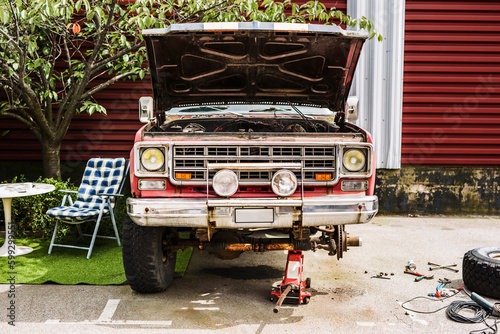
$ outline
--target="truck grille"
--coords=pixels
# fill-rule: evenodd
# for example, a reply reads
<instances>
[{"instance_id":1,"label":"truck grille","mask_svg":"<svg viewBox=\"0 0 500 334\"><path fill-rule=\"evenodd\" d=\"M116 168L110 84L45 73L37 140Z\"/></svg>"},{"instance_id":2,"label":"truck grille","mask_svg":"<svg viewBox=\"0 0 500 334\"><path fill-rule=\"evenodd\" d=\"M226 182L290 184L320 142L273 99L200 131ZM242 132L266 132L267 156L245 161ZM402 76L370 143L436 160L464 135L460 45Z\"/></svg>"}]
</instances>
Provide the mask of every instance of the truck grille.
<instances>
[{"instance_id":1,"label":"truck grille","mask_svg":"<svg viewBox=\"0 0 500 334\"><path fill-rule=\"evenodd\" d=\"M304 181L309 184L325 184L325 181L316 181L316 173L330 174L331 180L335 180L336 174L335 158L336 152L336 146L306 146L302 145L274 146L225 145L210 145L206 146L186 145L173 145L172 162L173 169L172 178L176 181L176 173L191 173L191 181L182 180L183 182L194 184L202 184L206 182L207 172L206 168L208 163L304 163ZM246 184L269 183L273 175L272 171L235 171L239 178L240 184ZM294 171L298 180L302 180L300 171ZM210 172L208 177L212 178L215 172Z\"/></svg>"}]
</instances>

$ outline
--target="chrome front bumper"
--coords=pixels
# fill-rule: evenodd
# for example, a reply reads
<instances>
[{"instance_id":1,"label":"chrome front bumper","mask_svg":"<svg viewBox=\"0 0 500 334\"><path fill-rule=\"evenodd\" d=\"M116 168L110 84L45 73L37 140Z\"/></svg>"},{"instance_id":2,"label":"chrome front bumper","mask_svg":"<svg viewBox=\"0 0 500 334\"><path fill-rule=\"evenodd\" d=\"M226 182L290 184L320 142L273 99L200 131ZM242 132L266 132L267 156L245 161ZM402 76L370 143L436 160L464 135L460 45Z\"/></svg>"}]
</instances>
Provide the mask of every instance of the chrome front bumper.
<instances>
[{"instance_id":1,"label":"chrome front bumper","mask_svg":"<svg viewBox=\"0 0 500 334\"><path fill-rule=\"evenodd\" d=\"M378 198L374 196L326 196L324 197L312 197L300 199L293 198L287 199L265 198L236 198L232 199L210 198L155 198L151 199L133 198L127 198L127 211L132 220L137 224L141 226L197 227L206 228L209 222L214 222L216 228L238 229L259 228L291 228L294 222L301 221L303 226L314 226L337 225L367 223L374 217L378 210Z\"/></svg>"}]
</instances>

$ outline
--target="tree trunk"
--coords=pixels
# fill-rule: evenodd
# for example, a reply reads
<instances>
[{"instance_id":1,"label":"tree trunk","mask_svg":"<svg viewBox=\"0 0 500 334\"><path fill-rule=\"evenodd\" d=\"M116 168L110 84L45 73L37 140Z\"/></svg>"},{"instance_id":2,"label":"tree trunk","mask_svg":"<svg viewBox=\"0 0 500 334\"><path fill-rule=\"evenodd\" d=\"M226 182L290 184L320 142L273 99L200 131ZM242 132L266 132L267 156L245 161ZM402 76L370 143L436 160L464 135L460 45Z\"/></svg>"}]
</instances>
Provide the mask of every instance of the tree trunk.
<instances>
[{"instance_id":1,"label":"tree trunk","mask_svg":"<svg viewBox=\"0 0 500 334\"><path fill-rule=\"evenodd\" d=\"M44 177L58 179L56 180L61 180L60 155L61 143L56 143L45 140L41 143L42 149L43 169Z\"/></svg>"}]
</instances>

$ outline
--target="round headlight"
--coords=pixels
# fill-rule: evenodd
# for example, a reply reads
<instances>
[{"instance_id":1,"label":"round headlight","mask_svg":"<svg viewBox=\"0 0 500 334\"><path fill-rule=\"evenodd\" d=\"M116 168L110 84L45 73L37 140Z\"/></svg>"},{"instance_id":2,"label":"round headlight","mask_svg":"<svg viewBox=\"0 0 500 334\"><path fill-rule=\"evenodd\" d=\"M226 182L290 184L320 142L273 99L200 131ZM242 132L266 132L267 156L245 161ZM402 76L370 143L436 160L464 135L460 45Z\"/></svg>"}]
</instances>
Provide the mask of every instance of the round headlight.
<instances>
[{"instance_id":1,"label":"round headlight","mask_svg":"<svg viewBox=\"0 0 500 334\"><path fill-rule=\"evenodd\" d=\"M292 172L288 170L278 170L274 175L272 179L271 186L274 193L279 196L284 197L292 195L295 191L297 187L297 180L296 175Z\"/></svg>"},{"instance_id":2,"label":"round headlight","mask_svg":"<svg viewBox=\"0 0 500 334\"><path fill-rule=\"evenodd\" d=\"M147 148L142 154L141 158L141 162L144 167L145 168L150 171L154 171L158 170L163 167L164 163L164 155L161 150L160 150L156 148Z\"/></svg>"},{"instance_id":3,"label":"round headlight","mask_svg":"<svg viewBox=\"0 0 500 334\"><path fill-rule=\"evenodd\" d=\"M343 164L345 168L349 171L353 172L357 172L364 168L365 166L366 158L362 151L361 151L357 149L349 149L344 153L343 160Z\"/></svg>"},{"instance_id":4,"label":"round headlight","mask_svg":"<svg viewBox=\"0 0 500 334\"><path fill-rule=\"evenodd\" d=\"M237 191L238 187L238 177L233 171L229 170L219 170L214 176L212 185L214 190L219 196L228 197L232 195Z\"/></svg>"}]
</instances>

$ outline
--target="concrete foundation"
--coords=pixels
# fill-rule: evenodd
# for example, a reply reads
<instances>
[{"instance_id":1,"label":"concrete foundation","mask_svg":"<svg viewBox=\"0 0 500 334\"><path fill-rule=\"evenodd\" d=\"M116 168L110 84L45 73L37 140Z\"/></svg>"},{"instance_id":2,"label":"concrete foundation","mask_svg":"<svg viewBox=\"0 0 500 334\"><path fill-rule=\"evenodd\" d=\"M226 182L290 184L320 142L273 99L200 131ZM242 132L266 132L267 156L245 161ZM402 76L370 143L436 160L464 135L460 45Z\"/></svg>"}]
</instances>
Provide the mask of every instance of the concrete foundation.
<instances>
[{"instance_id":1,"label":"concrete foundation","mask_svg":"<svg viewBox=\"0 0 500 334\"><path fill-rule=\"evenodd\" d=\"M379 213L384 214L438 214L455 215L459 214L488 215L500 215L500 168L476 168L418 167L404 166L401 170L377 170L376 191L380 204Z\"/></svg>"}]
</instances>

